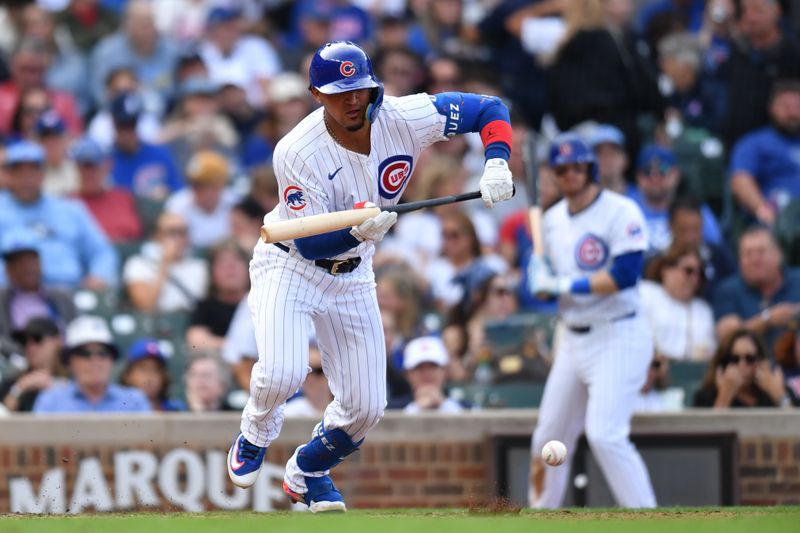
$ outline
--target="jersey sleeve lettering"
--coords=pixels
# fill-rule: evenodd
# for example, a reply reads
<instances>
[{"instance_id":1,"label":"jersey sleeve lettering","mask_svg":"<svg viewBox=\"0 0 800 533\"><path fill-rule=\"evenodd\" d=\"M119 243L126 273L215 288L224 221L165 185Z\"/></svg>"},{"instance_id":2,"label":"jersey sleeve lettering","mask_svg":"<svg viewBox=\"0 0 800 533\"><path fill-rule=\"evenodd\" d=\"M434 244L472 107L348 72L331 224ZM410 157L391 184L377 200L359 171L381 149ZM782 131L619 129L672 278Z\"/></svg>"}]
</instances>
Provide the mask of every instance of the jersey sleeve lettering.
<instances>
[{"instance_id":1,"label":"jersey sleeve lettering","mask_svg":"<svg viewBox=\"0 0 800 533\"><path fill-rule=\"evenodd\" d=\"M500 158L508 160L510 153L512 135L508 109L498 97L456 92L447 92L431 96L432 101L439 114L445 117L445 123L444 134L448 137L458 134L473 132L480 133L484 145L486 158Z\"/></svg>"}]
</instances>

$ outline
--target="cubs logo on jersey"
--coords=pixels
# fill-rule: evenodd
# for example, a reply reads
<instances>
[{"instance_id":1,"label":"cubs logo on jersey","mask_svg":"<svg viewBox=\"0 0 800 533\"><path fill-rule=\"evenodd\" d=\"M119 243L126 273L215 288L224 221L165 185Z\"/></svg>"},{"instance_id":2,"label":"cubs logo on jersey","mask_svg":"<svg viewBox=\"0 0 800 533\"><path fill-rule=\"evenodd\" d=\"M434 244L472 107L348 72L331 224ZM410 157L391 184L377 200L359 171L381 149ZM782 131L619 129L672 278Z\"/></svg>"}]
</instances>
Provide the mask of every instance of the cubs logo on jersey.
<instances>
[{"instance_id":1,"label":"cubs logo on jersey","mask_svg":"<svg viewBox=\"0 0 800 533\"><path fill-rule=\"evenodd\" d=\"M397 196L403 189L413 170L413 160L411 156L407 155L396 155L386 159L379 165L378 172L378 178L379 192L380 196L386 199L391 199Z\"/></svg>"},{"instance_id":2,"label":"cubs logo on jersey","mask_svg":"<svg viewBox=\"0 0 800 533\"><path fill-rule=\"evenodd\" d=\"M578 239L575 251L575 260L577 265L583 270L596 270L602 267L605 263L609 254L609 249L606 243L596 235L589 233Z\"/></svg>"},{"instance_id":3,"label":"cubs logo on jersey","mask_svg":"<svg viewBox=\"0 0 800 533\"><path fill-rule=\"evenodd\" d=\"M305 192L298 186L291 185L285 188L283 192L283 199L288 208L295 211L299 211L306 207L307 203L305 197Z\"/></svg>"}]
</instances>

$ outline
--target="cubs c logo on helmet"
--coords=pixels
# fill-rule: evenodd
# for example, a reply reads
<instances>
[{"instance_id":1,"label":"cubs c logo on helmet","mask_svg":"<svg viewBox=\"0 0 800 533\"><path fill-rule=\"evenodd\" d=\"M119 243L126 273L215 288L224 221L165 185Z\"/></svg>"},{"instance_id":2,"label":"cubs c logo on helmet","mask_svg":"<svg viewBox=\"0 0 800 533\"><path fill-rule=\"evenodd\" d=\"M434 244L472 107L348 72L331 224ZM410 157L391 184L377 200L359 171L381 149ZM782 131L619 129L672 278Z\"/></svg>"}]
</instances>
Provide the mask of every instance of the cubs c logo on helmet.
<instances>
[{"instance_id":1,"label":"cubs c logo on helmet","mask_svg":"<svg viewBox=\"0 0 800 533\"><path fill-rule=\"evenodd\" d=\"M304 209L307 204L305 197L305 192L300 187L292 185L285 188L282 195L285 203L288 208L294 211L298 211Z\"/></svg>"},{"instance_id":2,"label":"cubs c logo on helmet","mask_svg":"<svg viewBox=\"0 0 800 533\"><path fill-rule=\"evenodd\" d=\"M379 194L384 198L391 199L397 196L403 189L413 170L413 160L411 156L405 155L397 155L388 158L379 164L378 175Z\"/></svg>"},{"instance_id":3,"label":"cubs c logo on helmet","mask_svg":"<svg viewBox=\"0 0 800 533\"><path fill-rule=\"evenodd\" d=\"M592 271L601 268L605 263L609 254L608 246L598 237L592 233L588 233L579 239L575 251L575 260L578 266L583 270L587 270Z\"/></svg>"},{"instance_id":4,"label":"cubs c logo on helmet","mask_svg":"<svg viewBox=\"0 0 800 533\"><path fill-rule=\"evenodd\" d=\"M563 143L559 146L559 151L560 155L564 157L568 157L571 155L572 151L572 147L570 143L567 142Z\"/></svg>"},{"instance_id":5,"label":"cubs c logo on helmet","mask_svg":"<svg viewBox=\"0 0 800 533\"><path fill-rule=\"evenodd\" d=\"M340 65L339 69L341 74L346 77L351 77L356 73L356 69L352 61L343 61Z\"/></svg>"}]
</instances>

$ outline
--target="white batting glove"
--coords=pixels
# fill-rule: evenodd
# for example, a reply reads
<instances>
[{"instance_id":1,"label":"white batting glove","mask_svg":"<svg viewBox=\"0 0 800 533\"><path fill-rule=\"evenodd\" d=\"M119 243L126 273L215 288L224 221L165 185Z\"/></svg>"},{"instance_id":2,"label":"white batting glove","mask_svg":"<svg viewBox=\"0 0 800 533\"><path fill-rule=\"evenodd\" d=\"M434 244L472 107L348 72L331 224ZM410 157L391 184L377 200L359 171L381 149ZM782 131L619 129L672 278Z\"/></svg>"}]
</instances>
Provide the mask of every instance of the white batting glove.
<instances>
[{"instance_id":1,"label":"white batting glove","mask_svg":"<svg viewBox=\"0 0 800 533\"><path fill-rule=\"evenodd\" d=\"M374 217L368 219L357 226L352 227L350 233L357 239L363 242L368 240L378 242L382 240L385 235L397 220L397 213L393 212L382 211ZM373 205L367 204L363 207L376 207Z\"/></svg>"},{"instance_id":2,"label":"white batting glove","mask_svg":"<svg viewBox=\"0 0 800 533\"><path fill-rule=\"evenodd\" d=\"M479 188L481 193L481 197L487 207L491 208L497 202L509 199L513 194L513 189L512 174L508 167L507 161L499 158L494 158L486 161L483 174L479 183Z\"/></svg>"},{"instance_id":3,"label":"white batting glove","mask_svg":"<svg viewBox=\"0 0 800 533\"><path fill-rule=\"evenodd\" d=\"M530 260L527 271L528 275L528 288L532 295L557 295L569 293L572 285L572 280L567 277L555 275L548 264L539 256L533 255Z\"/></svg>"}]
</instances>

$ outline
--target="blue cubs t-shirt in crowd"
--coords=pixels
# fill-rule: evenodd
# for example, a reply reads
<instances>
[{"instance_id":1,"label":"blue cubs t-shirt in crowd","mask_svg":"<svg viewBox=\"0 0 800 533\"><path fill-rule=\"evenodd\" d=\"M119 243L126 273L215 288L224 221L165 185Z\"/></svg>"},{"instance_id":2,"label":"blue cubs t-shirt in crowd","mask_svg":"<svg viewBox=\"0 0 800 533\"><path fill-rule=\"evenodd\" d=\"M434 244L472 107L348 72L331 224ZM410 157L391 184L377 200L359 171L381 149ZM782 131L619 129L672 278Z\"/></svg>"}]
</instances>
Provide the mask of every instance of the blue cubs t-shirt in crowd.
<instances>
[{"instance_id":1,"label":"blue cubs t-shirt in crowd","mask_svg":"<svg viewBox=\"0 0 800 533\"><path fill-rule=\"evenodd\" d=\"M141 142L139 151L135 153L126 153L114 147L113 156L112 176L114 185L130 191L137 196L163 196L182 187L184 183L171 154L165 147Z\"/></svg>"}]
</instances>

